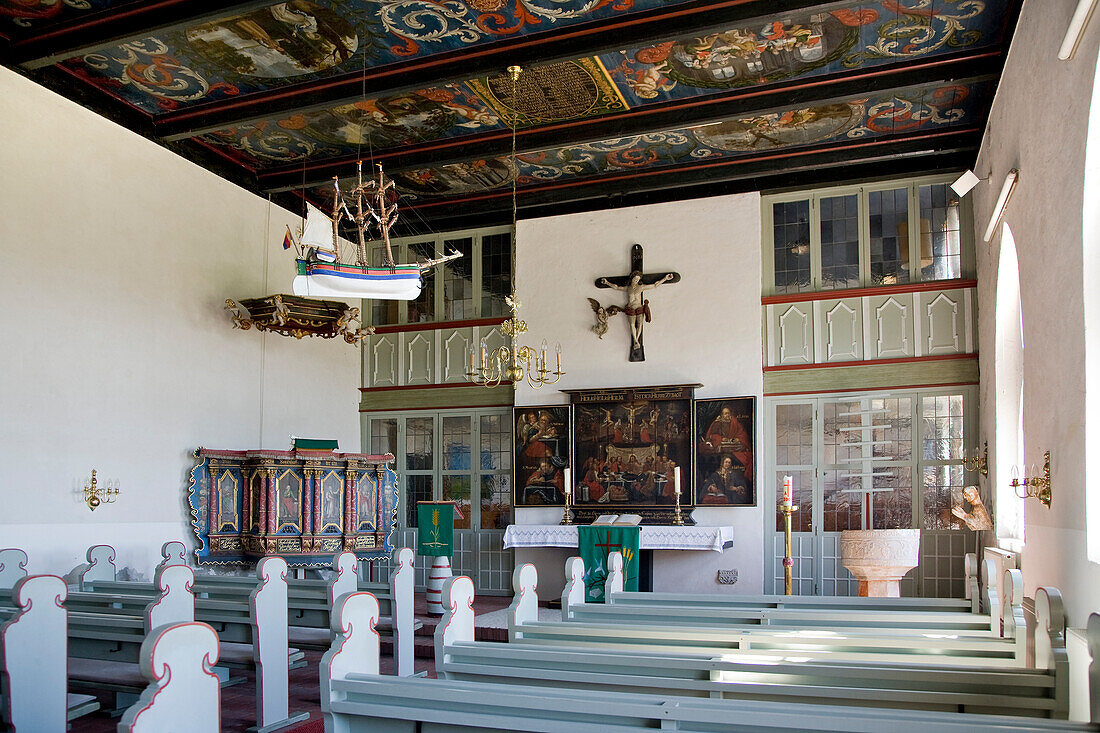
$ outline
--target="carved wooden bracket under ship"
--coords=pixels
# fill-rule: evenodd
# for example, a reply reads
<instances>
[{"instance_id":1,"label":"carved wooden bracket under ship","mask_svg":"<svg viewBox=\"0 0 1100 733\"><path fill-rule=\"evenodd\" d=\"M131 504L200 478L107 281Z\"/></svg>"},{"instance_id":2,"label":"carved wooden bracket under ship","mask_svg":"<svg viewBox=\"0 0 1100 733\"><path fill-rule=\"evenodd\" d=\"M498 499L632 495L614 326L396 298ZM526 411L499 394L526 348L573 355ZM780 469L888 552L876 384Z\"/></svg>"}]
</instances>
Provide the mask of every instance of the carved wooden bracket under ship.
<instances>
[{"instance_id":1,"label":"carved wooden bracket under ship","mask_svg":"<svg viewBox=\"0 0 1100 733\"><path fill-rule=\"evenodd\" d=\"M460 257L458 252L424 262L405 264L395 264L390 241L390 229L398 218L396 194L394 181L385 179L382 167L378 164L378 179L363 182L361 161L358 168L358 182L350 193L355 205L354 214L340 191L338 180L334 178L334 203L331 217L307 202L307 214L301 236L297 242L291 241L297 252L297 274L293 282L294 295L401 300L413 300L419 296L423 283L422 274L436 265ZM367 247L368 231L377 226L385 247L385 260L381 267L370 267ZM355 246L339 236L340 221L345 218L354 223L358 241ZM341 241L346 249L356 248L355 264L341 262Z\"/></svg>"}]
</instances>

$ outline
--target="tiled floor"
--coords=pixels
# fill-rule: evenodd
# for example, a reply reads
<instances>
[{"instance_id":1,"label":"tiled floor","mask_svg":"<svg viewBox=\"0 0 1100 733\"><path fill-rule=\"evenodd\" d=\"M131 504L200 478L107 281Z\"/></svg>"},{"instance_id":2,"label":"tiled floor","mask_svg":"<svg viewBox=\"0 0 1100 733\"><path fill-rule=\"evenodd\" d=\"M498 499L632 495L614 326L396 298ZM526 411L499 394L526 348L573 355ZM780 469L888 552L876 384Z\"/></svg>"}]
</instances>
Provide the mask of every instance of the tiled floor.
<instances>
[{"instance_id":1,"label":"tiled floor","mask_svg":"<svg viewBox=\"0 0 1100 733\"><path fill-rule=\"evenodd\" d=\"M222 689L222 731L243 731L255 724L256 708L254 672L235 670L233 674L247 676L247 682ZM289 672L290 713L309 712L311 721L320 721L318 664L323 654L319 652L306 652L307 665ZM417 596L416 617L425 624L418 632L417 654L428 654L415 660L416 672L426 672L431 677L435 676L434 660L430 657L432 634L439 617L427 616L424 596ZM75 733L114 733L118 720L101 711L72 722L71 730ZM474 607L476 615L506 608L512 598L485 596L475 599ZM381 673L393 674L393 657L384 654L381 659ZM110 693L104 693L100 698L104 708L111 707ZM295 733L309 733L318 726L301 726L306 730L289 729Z\"/></svg>"}]
</instances>

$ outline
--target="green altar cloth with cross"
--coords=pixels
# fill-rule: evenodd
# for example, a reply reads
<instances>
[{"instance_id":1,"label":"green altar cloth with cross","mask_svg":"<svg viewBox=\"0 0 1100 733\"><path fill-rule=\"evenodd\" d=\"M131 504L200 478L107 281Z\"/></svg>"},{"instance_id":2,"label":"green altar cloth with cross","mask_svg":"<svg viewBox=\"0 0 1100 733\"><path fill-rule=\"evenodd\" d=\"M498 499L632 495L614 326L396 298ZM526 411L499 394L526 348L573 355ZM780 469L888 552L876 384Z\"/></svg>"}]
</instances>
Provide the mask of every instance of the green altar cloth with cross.
<instances>
[{"instance_id":1,"label":"green altar cloth with cross","mask_svg":"<svg viewBox=\"0 0 1100 733\"><path fill-rule=\"evenodd\" d=\"M623 559L624 591L637 591L639 576L639 555L640 527L636 526L578 526L579 553L584 563L585 573L584 579L586 595L586 602L604 602L604 583L608 574L607 556L614 551L621 552Z\"/></svg>"}]
</instances>

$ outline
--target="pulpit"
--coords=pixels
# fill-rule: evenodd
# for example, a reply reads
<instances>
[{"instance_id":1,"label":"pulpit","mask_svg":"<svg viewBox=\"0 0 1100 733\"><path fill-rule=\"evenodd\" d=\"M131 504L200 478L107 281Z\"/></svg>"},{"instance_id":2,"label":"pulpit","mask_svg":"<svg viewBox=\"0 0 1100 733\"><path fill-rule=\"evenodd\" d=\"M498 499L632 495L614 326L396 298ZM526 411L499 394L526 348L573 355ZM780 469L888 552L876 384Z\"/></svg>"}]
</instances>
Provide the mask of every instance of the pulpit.
<instances>
[{"instance_id":1,"label":"pulpit","mask_svg":"<svg viewBox=\"0 0 1100 733\"><path fill-rule=\"evenodd\" d=\"M234 451L199 448L195 454L197 462L191 473L188 495L193 527L198 543L195 560L201 564L233 564L250 562L276 554L295 567L328 567L335 552L351 551L361 559L385 558L390 553L397 519L398 494L393 454L372 455L300 448L289 451L265 450Z\"/></svg>"}]
</instances>

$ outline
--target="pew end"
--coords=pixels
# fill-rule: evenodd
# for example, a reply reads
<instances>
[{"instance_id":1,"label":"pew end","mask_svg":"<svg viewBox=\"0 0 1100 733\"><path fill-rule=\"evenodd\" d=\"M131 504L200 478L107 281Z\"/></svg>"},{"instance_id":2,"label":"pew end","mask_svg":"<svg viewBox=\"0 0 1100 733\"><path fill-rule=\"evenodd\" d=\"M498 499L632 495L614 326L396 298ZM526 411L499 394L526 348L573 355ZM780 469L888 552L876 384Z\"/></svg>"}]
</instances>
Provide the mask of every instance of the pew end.
<instances>
[{"instance_id":1,"label":"pew end","mask_svg":"<svg viewBox=\"0 0 1100 733\"><path fill-rule=\"evenodd\" d=\"M346 696L333 690L333 682L347 679L351 674L380 676L380 638L375 628L380 616L378 601L373 594L366 592L354 592L338 598L332 611L332 629L334 640L329 650L323 656L319 665L320 701L326 733L346 733L350 730L345 721L335 719L332 714L332 703L336 700L345 700Z\"/></svg>"},{"instance_id":2,"label":"pew end","mask_svg":"<svg viewBox=\"0 0 1100 733\"><path fill-rule=\"evenodd\" d=\"M123 714L118 726L120 733L157 733L178 728L179 722L186 719L188 730L197 733L216 733L220 728L220 681L212 670L219 657L218 634L208 625L200 621L159 627L150 633L142 644L141 669L149 684L134 705Z\"/></svg>"},{"instance_id":3,"label":"pew end","mask_svg":"<svg viewBox=\"0 0 1100 733\"><path fill-rule=\"evenodd\" d=\"M584 565L583 560L576 555L567 559L565 565L565 575L567 582L561 598L562 616L562 621L570 621L573 615L573 606L585 604Z\"/></svg>"},{"instance_id":4,"label":"pew end","mask_svg":"<svg viewBox=\"0 0 1100 733\"><path fill-rule=\"evenodd\" d=\"M457 642L472 642L474 638L474 613L473 609L474 587L471 579L465 576L457 576L444 580L442 592L442 602L445 612L435 631L434 642L437 674L439 674L445 660L445 648Z\"/></svg>"},{"instance_id":5,"label":"pew end","mask_svg":"<svg viewBox=\"0 0 1100 733\"><path fill-rule=\"evenodd\" d=\"M534 565L528 563L514 569L512 581L514 593L514 600L507 610L509 637L510 642L516 642L520 626L538 620L537 570Z\"/></svg>"}]
</instances>

